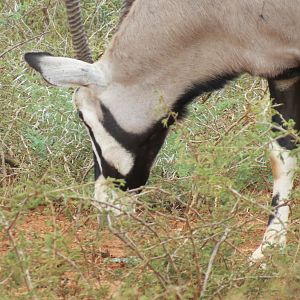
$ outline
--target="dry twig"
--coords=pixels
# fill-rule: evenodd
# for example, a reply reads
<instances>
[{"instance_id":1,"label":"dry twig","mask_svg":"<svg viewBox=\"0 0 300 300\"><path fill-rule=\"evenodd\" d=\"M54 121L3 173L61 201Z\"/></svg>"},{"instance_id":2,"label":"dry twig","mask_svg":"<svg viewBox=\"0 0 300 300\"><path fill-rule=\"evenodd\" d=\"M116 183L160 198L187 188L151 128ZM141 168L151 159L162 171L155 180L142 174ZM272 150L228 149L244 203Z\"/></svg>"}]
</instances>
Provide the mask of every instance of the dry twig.
<instances>
[{"instance_id":1,"label":"dry twig","mask_svg":"<svg viewBox=\"0 0 300 300\"><path fill-rule=\"evenodd\" d=\"M15 49L33 40L41 37L50 32L51 31L46 31L41 34L37 35L33 37L18 43L10 47L0 54L0 58L4 57L6 54Z\"/></svg>"},{"instance_id":2,"label":"dry twig","mask_svg":"<svg viewBox=\"0 0 300 300\"><path fill-rule=\"evenodd\" d=\"M206 272L204 281L201 293L200 298L203 298L206 292L209 280L213 265L214 262L217 254L221 245L226 239L229 233L230 233L230 229L228 228L226 228L224 233L220 240L217 242L216 246L215 246L209 261L208 267Z\"/></svg>"},{"instance_id":3,"label":"dry twig","mask_svg":"<svg viewBox=\"0 0 300 300\"><path fill-rule=\"evenodd\" d=\"M30 292L31 293L34 300L38 300L39 299L36 294L34 290L34 288L29 270L26 265L26 260L25 255L22 249L18 246L16 241L11 230L11 226L8 222L3 214L1 212L0 217L0 224L2 224L6 231L8 235L10 241L14 249L20 265L24 278L28 292Z\"/></svg>"}]
</instances>

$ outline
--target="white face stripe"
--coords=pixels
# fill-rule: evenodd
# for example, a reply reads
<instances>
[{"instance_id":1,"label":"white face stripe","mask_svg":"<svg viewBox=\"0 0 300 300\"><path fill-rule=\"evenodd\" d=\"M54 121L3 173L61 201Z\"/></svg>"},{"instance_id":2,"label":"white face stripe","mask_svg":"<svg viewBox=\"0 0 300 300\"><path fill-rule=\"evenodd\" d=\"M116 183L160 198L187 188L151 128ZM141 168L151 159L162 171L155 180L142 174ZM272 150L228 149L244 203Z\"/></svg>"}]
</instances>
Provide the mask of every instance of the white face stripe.
<instances>
[{"instance_id":1,"label":"white face stripe","mask_svg":"<svg viewBox=\"0 0 300 300\"><path fill-rule=\"evenodd\" d=\"M96 141L99 145L104 159L112 166L117 169L119 173L125 176L130 172L134 164L134 158L133 154L129 152L108 133L103 126L97 117L94 111L92 111L87 107L81 107L81 111L83 115L84 120L91 129L94 135ZM97 157L98 163L100 160L99 155ZM96 147L93 145L94 152Z\"/></svg>"},{"instance_id":2,"label":"white face stripe","mask_svg":"<svg viewBox=\"0 0 300 300\"><path fill-rule=\"evenodd\" d=\"M273 191L273 197L276 197L278 200L276 204L277 205L283 204L287 200L292 189L295 170L297 166L297 158L290 155L290 151L282 148L275 140L270 146L272 168L274 180ZM289 213L290 210L288 205L280 206L276 211L276 215L268 226L263 237L263 241L253 254L251 258L252 261L256 261L261 259L265 256L263 254L264 249L271 245L277 245L283 247L285 246Z\"/></svg>"}]
</instances>

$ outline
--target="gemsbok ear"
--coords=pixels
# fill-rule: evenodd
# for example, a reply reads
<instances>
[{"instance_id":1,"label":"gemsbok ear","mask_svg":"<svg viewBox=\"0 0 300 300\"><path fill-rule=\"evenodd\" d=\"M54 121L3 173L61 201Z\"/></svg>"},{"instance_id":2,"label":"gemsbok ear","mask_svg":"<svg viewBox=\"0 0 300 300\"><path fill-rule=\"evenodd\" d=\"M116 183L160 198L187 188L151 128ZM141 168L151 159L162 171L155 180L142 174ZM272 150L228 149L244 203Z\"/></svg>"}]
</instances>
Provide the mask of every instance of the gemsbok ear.
<instances>
[{"instance_id":1,"label":"gemsbok ear","mask_svg":"<svg viewBox=\"0 0 300 300\"><path fill-rule=\"evenodd\" d=\"M40 73L47 82L55 86L68 87L88 86L91 85L105 86L105 82L104 75L100 68L92 64L87 63L79 60L69 58L52 56L51 54L43 52L38 52L34 53L26 53L24 56L25 61L33 68Z\"/></svg>"}]
</instances>

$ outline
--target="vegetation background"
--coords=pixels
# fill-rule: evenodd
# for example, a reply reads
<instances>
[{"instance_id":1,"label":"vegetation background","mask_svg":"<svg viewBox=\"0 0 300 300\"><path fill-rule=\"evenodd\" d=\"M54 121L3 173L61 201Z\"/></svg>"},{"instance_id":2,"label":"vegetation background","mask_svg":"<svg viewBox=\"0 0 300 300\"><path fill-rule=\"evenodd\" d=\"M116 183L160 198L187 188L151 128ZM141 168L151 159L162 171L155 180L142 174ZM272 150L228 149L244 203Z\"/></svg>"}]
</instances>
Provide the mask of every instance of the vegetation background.
<instances>
[{"instance_id":1,"label":"vegetation background","mask_svg":"<svg viewBox=\"0 0 300 300\"><path fill-rule=\"evenodd\" d=\"M149 184L139 195L132 197L139 207L137 214L108 219L104 215L97 221L98 212L91 204L93 192L93 177L91 147L87 134L75 112L71 100L72 90L51 88L25 64L22 57L25 52L37 50L64 56L73 56L63 0L2 0L0 4L0 257L0 299L200 299L300 299L299 210L296 206L299 188L293 193L291 204L292 212L288 236L288 246L283 252L271 248L266 257L267 268L249 264L248 257L260 243L270 209L272 177L266 153L271 136L269 118L272 112L266 82L244 75L223 89L198 99L190 106L188 119L172 127L169 137L154 166ZM120 0L83 0L82 4L89 41L96 59L105 49L117 25L122 4Z\"/></svg>"}]
</instances>

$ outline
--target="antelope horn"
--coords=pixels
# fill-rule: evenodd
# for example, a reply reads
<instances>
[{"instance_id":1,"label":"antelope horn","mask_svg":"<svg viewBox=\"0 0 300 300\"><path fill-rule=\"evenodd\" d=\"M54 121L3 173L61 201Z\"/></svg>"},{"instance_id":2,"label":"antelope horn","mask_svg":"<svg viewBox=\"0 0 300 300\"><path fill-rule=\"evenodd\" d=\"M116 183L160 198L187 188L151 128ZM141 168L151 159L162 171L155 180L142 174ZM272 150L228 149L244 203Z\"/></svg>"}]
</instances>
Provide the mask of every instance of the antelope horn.
<instances>
[{"instance_id":1,"label":"antelope horn","mask_svg":"<svg viewBox=\"0 0 300 300\"><path fill-rule=\"evenodd\" d=\"M88 63L93 63L91 52L89 47L88 42L87 36L84 28L82 16L81 11L80 0L65 0L67 12L69 26L72 38L72 41L77 60L78 59L84 61Z\"/></svg>"}]
</instances>

